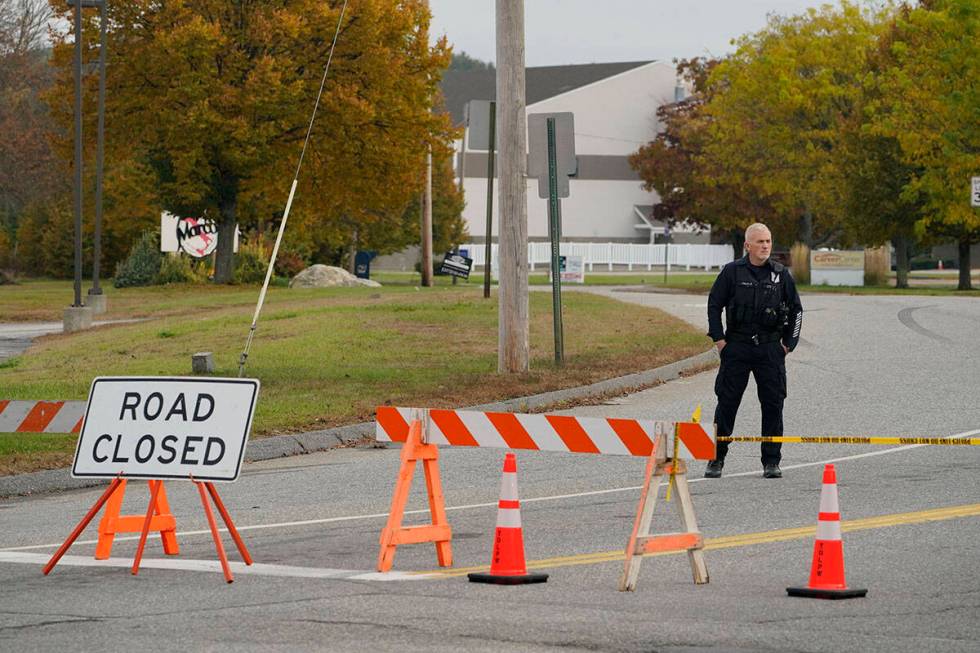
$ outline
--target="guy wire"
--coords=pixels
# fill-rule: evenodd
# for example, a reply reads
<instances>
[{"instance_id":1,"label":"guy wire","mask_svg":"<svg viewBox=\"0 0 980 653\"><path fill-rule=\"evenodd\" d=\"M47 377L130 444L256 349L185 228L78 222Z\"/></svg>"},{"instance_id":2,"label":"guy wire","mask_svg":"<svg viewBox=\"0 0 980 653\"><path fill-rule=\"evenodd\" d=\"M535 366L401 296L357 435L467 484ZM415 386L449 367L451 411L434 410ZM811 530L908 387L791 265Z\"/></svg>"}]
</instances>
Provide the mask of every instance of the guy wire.
<instances>
[{"instance_id":1,"label":"guy wire","mask_svg":"<svg viewBox=\"0 0 980 653\"><path fill-rule=\"evenodd\" d=\"M265 298L282 238L297 186L300 171L311 136L315 119L336 45L348 2L344 0L331 46L314 107L287 201L267 271L253 317L245 345L239 360L239 377L243 377L245 372L245 366L256 329L257 323Z\"/></svg>"}]
</instances>

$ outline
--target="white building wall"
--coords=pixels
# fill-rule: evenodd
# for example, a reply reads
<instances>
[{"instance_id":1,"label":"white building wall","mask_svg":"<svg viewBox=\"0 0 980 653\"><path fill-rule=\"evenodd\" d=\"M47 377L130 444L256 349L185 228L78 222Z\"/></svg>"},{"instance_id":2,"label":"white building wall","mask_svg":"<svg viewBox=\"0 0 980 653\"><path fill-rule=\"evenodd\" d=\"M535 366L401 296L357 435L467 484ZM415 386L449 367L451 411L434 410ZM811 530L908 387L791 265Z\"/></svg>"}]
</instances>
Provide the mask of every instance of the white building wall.
<instances>
[{"instance_id":1,"label":"white building wall","mask_svg":"<svg viewBox=\"0 0 980 653\"><path fill-rule=\"evenodd\" d=\"M599 180L588 181L571 179L570 184L570 197L561 200L563 238L601 241L610 239L635 238L648 239L650 232L634 228L641 221L633 210L633 204L650 204L651 193L644 192L638 182ZM486 179L467 177L465 185L466 207L464 213L470 238L483 239L486 231ZM548 237L548 213L547 200L538 198L537 180L530 178L527 189L528 238L543 239ZM498 234L499 217L498 213L499 201L494 197L492 238L496 238ZM494 190L496 195L497 186L495 181Z\"/></svg>"},{"instance_id":2,"label":"white building wall","mask_svg":"<svg viewBox=\"0 0 980 653\"><path fill-rule=\"evenodd\" d=\"M657 132L656 110L661 104L673 102L676 77L674 65L654 62L528 106L527 114L570 111L574 114L577 156L596 155L626 157L654 138ZM651 205L660 200L656 193L643 191L640 180L574 179L570 180L570 197L562 199L562 236L569 239L608 240L649 240L649 231L635 228L642 222L633 210L633 205ZM464 188L466 203L463 215L471 238L481 239L485 236L486 208L486 173L485 166L467 166ZM539 239L548 238L547 201L537 197L537 179L528 179L528 238ZM493 238L497 235L499 197L495 181Z\"/></svg>"}]
</instances>

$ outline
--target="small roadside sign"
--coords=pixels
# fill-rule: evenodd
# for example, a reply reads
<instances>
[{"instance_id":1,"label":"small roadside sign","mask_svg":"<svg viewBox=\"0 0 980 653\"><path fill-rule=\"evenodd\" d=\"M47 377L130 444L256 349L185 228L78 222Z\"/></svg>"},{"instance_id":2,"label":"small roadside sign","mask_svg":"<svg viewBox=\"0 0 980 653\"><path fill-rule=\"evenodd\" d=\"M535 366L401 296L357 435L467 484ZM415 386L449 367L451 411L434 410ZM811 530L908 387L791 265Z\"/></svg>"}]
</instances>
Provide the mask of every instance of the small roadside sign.
<instances>
[{"instance_id":1,"label":"small roadside sign","mask_svg":"<svg viewBox=\"0 0 980 653\"><path fill-rule=\"evenodd\" d=\"M583 256L561 256L560 278L563 283L567 282L583 284L585 279L584 260Z\"/></svg>"},{"instance_id":2,"label":"small roadside sign","mask_svg":"<svg viewBox=\"0 0 980 653\"><path fill-rule=\"evenodd\" d=\"M462 253L447 252L439 270L440 274L447 274L456 277L467 279L472 268L472 259L467 257Z\"/></svg>"},{"instance_id":3,"label":"small roadside sign","mask_svg":"<svg viewBox=\"0 0 980 653\"><path fill-rule=\"evenodd\" d=\"M260 385L258 379L166 377L100 377L93 380L72 469L72 477L172 479L176 478L203 481L235 481L239 475Z\"/></svg>"},{"instance_id":4,"label":"small roadside sign","mask_svg":"<svg viewBox=\"0 0 980 653\"><path fill-rule=\"evenodd\" d=\"M980 176L972 176L971 191L971 206L976 207L980 207Z\"/></svg>"}]
</instances>

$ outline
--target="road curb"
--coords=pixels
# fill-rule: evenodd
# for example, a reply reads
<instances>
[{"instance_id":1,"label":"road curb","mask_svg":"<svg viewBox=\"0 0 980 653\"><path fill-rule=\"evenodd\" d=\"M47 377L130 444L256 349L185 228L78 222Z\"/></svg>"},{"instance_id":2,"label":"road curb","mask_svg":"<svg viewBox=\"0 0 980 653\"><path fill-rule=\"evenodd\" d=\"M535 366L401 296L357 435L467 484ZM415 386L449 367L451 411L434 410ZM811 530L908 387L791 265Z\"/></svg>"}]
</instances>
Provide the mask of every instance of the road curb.
<instances>
[{"instance_id":1,"label":"road curb","mask_svg":"<svg viewBox=\"0 0 980 653\"><path fill-rule=\"evenodd\" d=\"M605 380L593 384L469 407L472 410L510 412L530 412L558 404L623 393L673 380L683 375L713 366L718 360L717 351L713 348L706 352L654 369ZM354 444L361 441L374 438L375 430L374 420L322 430L257 439L249 442L245 460L253 462L322 451ZM21 495L68 490L103 485L104 479L76 479L71 477L68 468L0 477L0 498Z\"/></svg>"}]
</instances>

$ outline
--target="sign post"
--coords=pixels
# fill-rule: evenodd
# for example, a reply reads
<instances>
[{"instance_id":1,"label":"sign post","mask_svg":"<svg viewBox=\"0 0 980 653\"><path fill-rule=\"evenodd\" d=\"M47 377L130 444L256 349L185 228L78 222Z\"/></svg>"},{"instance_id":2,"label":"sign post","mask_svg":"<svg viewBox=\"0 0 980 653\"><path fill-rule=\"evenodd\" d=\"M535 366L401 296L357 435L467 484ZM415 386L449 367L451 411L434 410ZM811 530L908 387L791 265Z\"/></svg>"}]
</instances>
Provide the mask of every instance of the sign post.
<instances>
[{"instance_id":1,"label":"sign post","mask_svg":"<svg viewBox=\"0 0 980 653\"><path fill-rule=\"evenodd\" d=\"M468 102L467 114L469 137L469 147L474 150L487 149L487 188L486 211L486 231L484 285L484 298L490 298L492 235L493 192L495 166L494 162L496 134L496 103L492 101L485 101L481 100ZM483 134L487 134L487 140L483 141Z\"/></svg>"},{"instance_id":2,"label":"sign post","mask_svg":"<svg viewBox=\"0 0 980 653\"><path fill-rule=\"evenodd\" d=\"M140 532L140 538L131 573L137 574L148 531L160 531L166 553L176 554L175 525L164 498L163 479L188 479L197 485L227 583L233 579L207 495L214 502L246 564L251 564L252 560L213 483L235 481L239 476L259 389L259 381L255 379L205 379L181 377L100 377L93 381L72 468L72 477L111 478L111 484L42 570L46 576L103 506L107 506L100 532L96 558L107 558L116 532ZM151 496L145 518L118 515L128 479L148 480Z\"/></svg>"},{"instance_id":3,"label":"sign post","mask_svg":"<svg viewBox=\"0 0 980 653\"><path fill-rule=\"evenodd\" d=\"M560 257L561 221L560 197L568 197L570 193L569 177L577 173L577 161L575 155L573 114L569 112L557 113L533 114L528 117L530 150L528 166L528 174L538 179L539 197L548 199L549 231L551 246L551 267L553 306L553 319L555 350L555 360L558 365L563 365L563 327L562 323Z\"/></svg>"},{"instance_id":4,"label":"sign post","mask_svg":"<svg viewBox=\"0 0 980 653\"><path fill-rule=\"evenodd\" d=\"M563 334L561 296L561 275L559 271L560 239L560 201L558 197L558 189L555 134L555 118L547 118L548 157L549 217L549 232L551 243L551 257L553 308L553 322L555 353L555 360L558 365L563 365Z\"/></svg>"}]
</instances>

